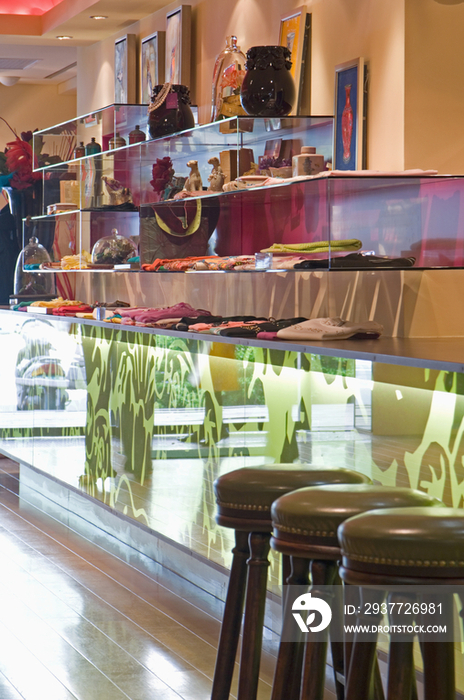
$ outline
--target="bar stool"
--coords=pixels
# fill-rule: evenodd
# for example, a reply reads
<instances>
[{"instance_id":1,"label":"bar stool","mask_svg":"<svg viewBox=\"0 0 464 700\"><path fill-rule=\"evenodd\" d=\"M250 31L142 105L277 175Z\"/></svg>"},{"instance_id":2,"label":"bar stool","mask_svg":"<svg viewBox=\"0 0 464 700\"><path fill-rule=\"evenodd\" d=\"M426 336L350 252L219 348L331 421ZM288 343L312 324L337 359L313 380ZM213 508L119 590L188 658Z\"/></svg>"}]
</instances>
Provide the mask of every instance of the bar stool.
<instances>
[{"instance_id":1,"label":"bar stool","mask_svg":"<svg viewBox=\"0 0 464 700\"><path fill-rule=\"evenodd\" d=\"M271 509L273 532L271 543L273 549L291 558L291 574L286 583L294 585L307 585L309 571L311 575L311 590L320 597L326 598L327 589L318 590L320 586L331 586L338 582L338 562L341 558L336 529L347 519L365 511L380 508L439 506L442 502L422 492L405 488L388 487L365 484L348 485L330 485L305 488L286 494L274 502ZM302 643L282 641L280 645L272 693L272 700L300 698L304 700L323 700L328 634L326 630L319 634L317 642L308 640L304 647L304 661L301 657ZM331 646L337 698L341 700L344 696L346 656L350 655L349 644L344 650L342 642L332 642ZM337 598L332 599L333 620L342 620L342 609L336 610ZM377 698L383 696L378 666L375 678ZM292 615L284 613L284 624L292 621ZM282 640L287 637L283 628Z\"/></svg>"},{"instance_id":2,"label":"bar stool","mask_svg":"<svg viewBox=\"0 0 464 700\"><path fill-rule=\"evenodd\" d=\"M401 614L400 606L393 605L404 590L403 598L420 602L413 619L415 624L446 624L451 631L453 623L452 597L448 594L425 596L417 586L455 586L464 606L464 597L461 591L464 584L464 510L448 508L401 508L393 510L376 510L347 520L338 530L343 559L339 575L346 582L361 587L368 601L383 602L390 586L399 587L400 592L390 598L388 608L395 612L389 624L411 625L411 614ZM419 637L424 668L424 700L455 700L454 643L449 640L429 640ZM409 700L414 676L414 666L412 652L413 634L402 635L391 639L388 676L388 700ZM377 634L371 633L367 641L355 636L348 678L346 700L366 700L368 696L368 682L375 653ZM439 617L433 614L429 603L435 600L442 604ZM381 588L373 591L373 585Z\"/></svg>"},{"instance_id":3,"label":"bar stool","mask_svg":"<svg viewBox=\"0 0 464 700\"><path fill-rule=\"evenodd\" d=\"M371 480L362 474L347 469L306 466L297 470L294 464L276 464L259 468L246 468L235 470L218 478L214 483L217 506L216 520L218 524L235 530L235 544L219 642L211 696L211 700L225 700L229 697L242 622L242 612L245 604L239 678L238 700L255 700L257 692L266 596L269 544L272 528L270 511L273 501L285 493L305 486L332 483L367 483ZM283 563L283 571L288 570L288 558Z\"/></svg>"}]
</instances>

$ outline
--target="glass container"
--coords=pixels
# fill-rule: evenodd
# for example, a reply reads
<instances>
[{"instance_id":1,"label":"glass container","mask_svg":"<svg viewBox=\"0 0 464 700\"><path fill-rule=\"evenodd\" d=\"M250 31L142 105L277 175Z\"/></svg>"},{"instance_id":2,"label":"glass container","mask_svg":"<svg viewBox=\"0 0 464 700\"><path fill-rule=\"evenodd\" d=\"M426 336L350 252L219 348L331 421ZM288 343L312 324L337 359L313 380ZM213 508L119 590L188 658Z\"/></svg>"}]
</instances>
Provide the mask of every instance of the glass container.
<instances>
[{"instance_id":1,"label":"glass container","mask_svg":"<svg viewBox=\"0 0 464 700\"><path fill-rule=\"evenodd\" d=\"M50 257L45 247L41 245L36 237L31 237L28 243L20 253L16 262L14 284L14 296L25 300L25 298L39 298L45 296L53 295L55 291L55 282L54 275L49 273L38 272L42 263L47 263L51 262Z\"/></svg>"},{"instance_id":2,"label":"glass container","mask_svg":"<svg viewBox=\"0 0 464 700\"><path fill-rule=\"evenodd\" d=\"M136 125L134 129L129 133L129 144L132 144L142 142L146 140L146 138L145 133L141 130L139 125Z\"/></svg>"},{"instance_id":3,"label":"glass container","mask_svg":"<svg viewBox=\"0 0 464 700\"><path fill-rule=\"evenodd\" d=\"M85 148L84 143L82 140L79 145L75 147L74 152L74 158L80 158L85 156Z\"/></svg>"},{"instance_id":4,"label":"glass container","mask_svg":"<svg viewBox=\"0 0 464 700\"><path fill-rule=\"evenodd\" d=\"M85 146L85 155L93 155L101 152L101 147L99 143L97 143L95 137L92 137L90 142Z\"/></svg>"},{"instance_id":5,"label":"glass container","mask_svg":"<svg viewBox=\"0 0 464 700\"><path fill-rule=\"evenodd\" d=\"M226 48L217 56L213 73L211 122L230 117L239 116L247 116L240 102L240 95L241 87L245 74L245 65L246 59L240 48L237 44L237 36L228 36L226 42Z\"/></svg>"},{"instance_id":6,"label":"glass container","mask_svg":"<svg viewBox=\"0 0 464 700\"><path fill-rule=\"evenodd\" d=\"M115 136L110 139L109 142L109 147L110 149L114 149L122 147L126 145L126 140L122 137L121 137L119 132L116 132Z\"/></svg>"},{"instance_id":7,"label":"glass container","mask_svg":"<svg viewBox=\"0 0 464 700\"><path fill-rule=\"evenodd\" d=\"M117 229L113 228L110 236L103 237L96 242L92 250L92 264L120 264L126 262L128 259L137 255L137 249L134 243L129 239L119 234Z\"/></svg>"}]
</instances>

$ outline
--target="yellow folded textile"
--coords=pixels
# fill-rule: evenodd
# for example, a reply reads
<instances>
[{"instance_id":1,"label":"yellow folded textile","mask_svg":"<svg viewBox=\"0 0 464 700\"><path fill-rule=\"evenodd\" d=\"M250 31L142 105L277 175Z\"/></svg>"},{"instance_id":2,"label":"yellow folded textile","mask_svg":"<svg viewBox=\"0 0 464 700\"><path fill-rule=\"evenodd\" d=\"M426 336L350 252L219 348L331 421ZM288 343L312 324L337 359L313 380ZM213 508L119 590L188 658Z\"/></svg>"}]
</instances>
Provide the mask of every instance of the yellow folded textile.
<instances>
[{"instance_id":1,"label":"yellow folded textile","mask_svg":"<svg viewBox=\"0 0 464 700\"><path fill-rule=\"evenodd\" d=\"M55 308L66 306L75 306L82 305L83 302L75 300L66 300L61 297L59 297L49 301L36 301L31 303L30 306L36 307Z\"/></svg>"},{"instance_id":2,"label":"yellow folded textile","mask_svg":"<svg viewBox=\"0 0 464 700\"><path fill-rule=\"evenodd\" d=\"M61 268L65 270L81 269L85 269L92 260L91 255L87 250L83 250L81 254L71 255L64 256L61 260Z\"/></svg>"},{"instance_id":3,"label":"yellow folded textile","mask_svg":"<svg viewBox=\"0 0 464 700\"><path fill-rule=\"evenodd\" d=\"M305 253L336 252L352 251L359 250L362 246L362 242L357 239L343 239L345 240L325 241L317 241L308 243L288 244L281 244L275 243L270 247L262 250L259 252L268 252L277 253L287 252L291 253L294 252Z\"/></svg>"}]
</instances>

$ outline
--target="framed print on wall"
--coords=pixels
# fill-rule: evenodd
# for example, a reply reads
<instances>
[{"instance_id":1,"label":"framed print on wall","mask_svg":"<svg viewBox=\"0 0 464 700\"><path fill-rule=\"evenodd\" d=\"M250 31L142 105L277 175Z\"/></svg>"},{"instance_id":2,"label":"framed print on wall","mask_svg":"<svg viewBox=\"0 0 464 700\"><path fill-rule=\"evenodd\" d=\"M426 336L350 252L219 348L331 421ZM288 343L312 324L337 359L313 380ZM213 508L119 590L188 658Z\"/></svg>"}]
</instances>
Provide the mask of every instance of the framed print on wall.
<instances>
[{"instance_id":1,"label":"framed print on wall","mask_svg":"<svg viewBox=\"0 0 464 700\"><path fill-rule=\"evenodd\" d=\"M136 35L129 34L122 37L115 42L114 67L115 91L115 103L125 104L136 103Z\"/></svg>"},{"instance_id":2,"label":"framed print on wall","mask_svg":"<svg viewBox=\"0 0 464 700\"><path fill-rule=\"evenodd\" d=\"M366 168L366 145L367 123L366 118L367 96L367 69L363 58L358 58L335 67L335 105L334 112L335 116L334 131L334 169L341 170L357 170Z\"/></svg>"},{"instance_id":3,"label":"framed print on wall","mask_svg":"<svg viewBox=\"0 0 464 700\"><path fill-rule=\"evenodd\" d=\"M171 12L167 14L165 43L166 47L165 74L165 80L174 84L190 85L191 41L191 5L182 5Z\"/></svg>"},{"instance_id":4,"label":"framed print on wall","mask_svg":"<svg viewBox=\"0 0 464 700\"><path fill-rule=\"evenodd\" d=\"M303 84L306 76L308 81L310 66L306 66L307 58L310 54L310 40L311 16L306 10L305 5L297 8L290 14L282 16L280 24L279 41L279 45L285 46L290 50L292 63L291 73L295 84L296 97L295 106L290 114L299 114L302 105L303 91ZM309 113L309 95L310 89L309 84L306 86L307 98L305 101L305 109Z\"/></svg>"},{"instance_id":5,"label":"framed print on wall","mask_svg":"<svg viewBox=\"0 0 464 700\"><path fill-rule=\"evenodd\" d=\"M140 67L141 89L141 104L149 104L154 86L164 83L165 75L165 31L157 31L141 40L141 62Z\"/></svg>"}]
</instances>

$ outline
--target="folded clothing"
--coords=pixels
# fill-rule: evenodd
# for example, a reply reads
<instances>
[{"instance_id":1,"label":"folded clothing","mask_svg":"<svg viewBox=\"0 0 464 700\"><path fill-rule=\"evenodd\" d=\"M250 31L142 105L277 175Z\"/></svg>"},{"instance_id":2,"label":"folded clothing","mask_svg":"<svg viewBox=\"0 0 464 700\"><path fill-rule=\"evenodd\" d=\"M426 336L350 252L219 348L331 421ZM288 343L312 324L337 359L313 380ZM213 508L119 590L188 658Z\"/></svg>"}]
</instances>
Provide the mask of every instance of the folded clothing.
<instances>
[{"instance_id":1,"label":"folded clothing","mask_svg":"<svg viewBox=\"0 0 464 700\"><path fill-rule=\"evenodd\" d=\"M130 320L141 323L155 323L164 318L176 318L206 316L210 315L210 311L199 309L195 309L186 303L182 302L170 307L160 308L123 308L119 310L123 324Z\"/></svg>"},{"instance_id":2,"label":"folded clothing","mask_svg":"<svg viewBox=\"0 0 464 700\"><path fill-rule=\"evenodd\" d=\"M213 256L207 256L166 259L157 259L149 264L143 264L142 267L145 271L173 271L200 270L227 270L241 267L247 265L254 264L254 256L247 255L219 257L215 255Z\"/></svg>"},{"instance_id":3,"label":"folded clothing","mask_svg":"<svg viewBox=\"0 0 464 700\"><path fill-rule=\"evenodd\" d=\"M323 241L319 241L291 244L279 243L275 243L270 247L262 250L259 252L273 252L280 253L284 252L297 253L319 253L321 252L359 250L362 246L362 242L357 239L341 239L343 240Z\"/></svg>"},{"instance_id":4,"label":"folded clothing","mask_svg":"<svg viewBox=\"0 0 464 700\"><path fill-rule=\"evenodd\" d=\"M338 317L333 318L318 318L305 321L278 331L276 336L280 339L291 340L341 340L349 338L377 338L383 333L383 326L373 321L367 321L359 323L343 320Z\"/></svg>"},{"instance_id":5,"label":"folded clothing","mask_svg":"<svg viewBox=\"0 0 464 700\"><path fill-rule=\"evenodd\" d=\"M275 333L279 330L307 320L305 317L297 317L299 318L272 320L258 320L249 323L220 327L219 334L226 337L258 337L260 333Z\"/></svg>"},{"instance_id":6,"label":"folded clothing","mask_svg":"<svg viewBox=\"0 0 464 700\"><path fill-rule=\"evenodd\" d=\"M296 262L293 267L295 269L313 269L344 268L348 269L359 268L377 269L384 268L403 268L412 267L415 262L415 257L399 258L395 258L387 256L366 255L362 253L351 253L344 256L321 259L309 259Z\"/></svg>"},{"instance_id":7,"label":"folded clothing","mask_svg":"<svg viewBox=\"0 0 464 700\"><path fill-rule=\"evenodd\" d=\"M93 307L84 303L76 305L66 305L52 308L51 311L52 315L67 316L76 316L77 313L84 314L88 314L92 315Z\"/></svg>"}]
</instances>

